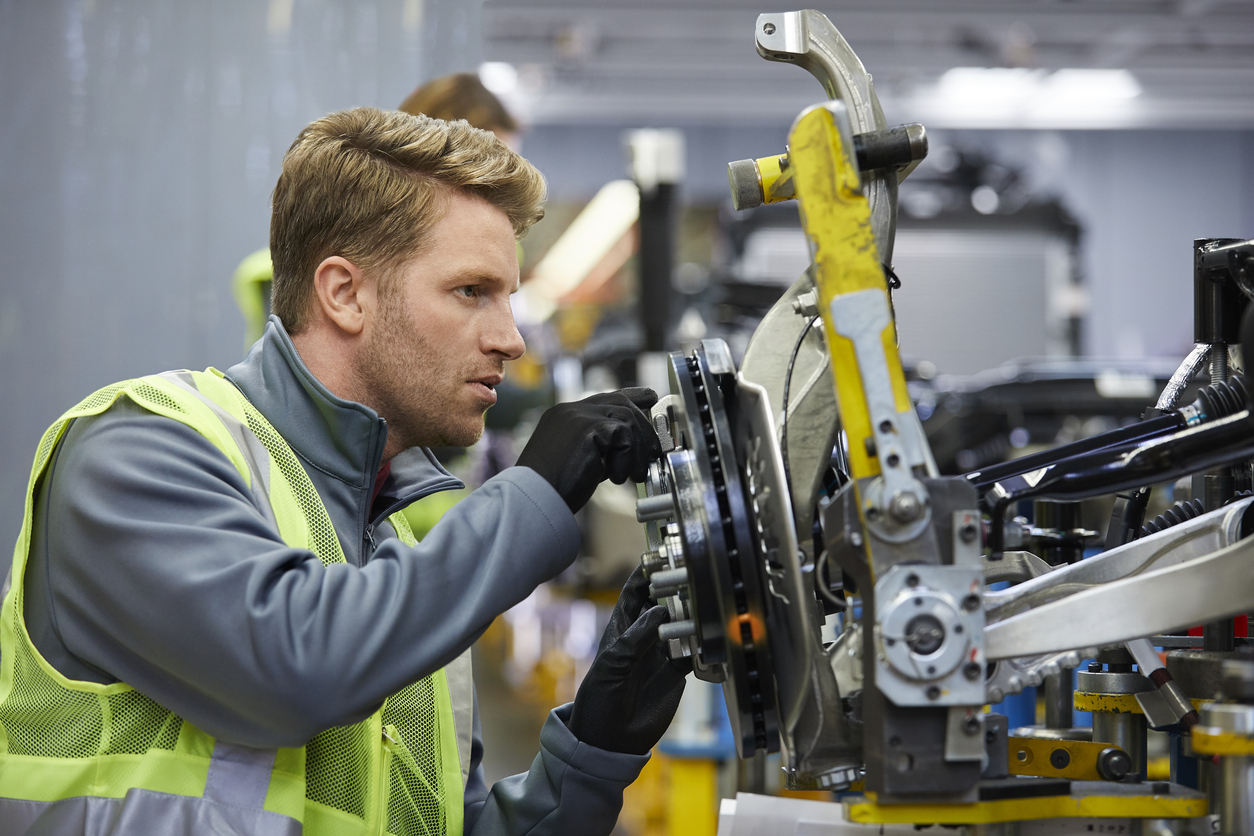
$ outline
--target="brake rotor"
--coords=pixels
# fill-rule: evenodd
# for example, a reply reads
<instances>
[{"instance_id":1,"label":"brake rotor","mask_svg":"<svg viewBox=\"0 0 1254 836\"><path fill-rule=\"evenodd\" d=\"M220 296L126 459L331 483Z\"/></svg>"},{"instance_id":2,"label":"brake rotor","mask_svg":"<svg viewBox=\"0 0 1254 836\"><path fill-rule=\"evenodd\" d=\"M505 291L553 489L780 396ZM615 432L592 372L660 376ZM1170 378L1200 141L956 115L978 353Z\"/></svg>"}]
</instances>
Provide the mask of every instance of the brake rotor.
<instances>
[{"instance_id":1,"label":"brake rotor","mask_svg":"<svg viewBox=\"0 0 1254 836\"><path fill-rule=\"evenodd\" d=\"M671 389L677 396L670 416L677 448L666 456L688 579L686 605L695 626L694 644L699 666L722 665L724 694L739 756L750 757L758 748L772 753L779 750L779 721L766 623L765 592L744 482L739 469L733 439L733 419L727 409L737 383L729 351L721 341L706 341L688 358L677 352L670 355Z\"/></svg>"}]
</instances>

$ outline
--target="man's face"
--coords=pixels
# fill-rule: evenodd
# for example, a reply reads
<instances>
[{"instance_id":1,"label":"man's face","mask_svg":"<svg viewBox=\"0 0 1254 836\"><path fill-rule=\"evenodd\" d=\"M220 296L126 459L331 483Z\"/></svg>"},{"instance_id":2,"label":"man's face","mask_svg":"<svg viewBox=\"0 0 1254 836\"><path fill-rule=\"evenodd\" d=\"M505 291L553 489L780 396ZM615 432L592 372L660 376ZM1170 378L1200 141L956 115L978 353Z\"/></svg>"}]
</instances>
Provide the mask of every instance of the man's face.
<instances>
[{"instance_id":1,"label":"man's face","mask_svg":"<svg viewBox=\"0 0 1254 836\"><path fill-rule=\"evenodd\" d=\"M389 423L389 447L473 445L482 434L486 409L496 402L495 388L503 378L504 360L519 358L526 348L513 320L509 296L518 289L519 273L513 230L506 214L481 199L456 192L448 192L445 216L433 227L423 251L394 269L379 287L377 310L358 361L357 375L371 395L372 404Z\"/></svg>"}]
</instances>

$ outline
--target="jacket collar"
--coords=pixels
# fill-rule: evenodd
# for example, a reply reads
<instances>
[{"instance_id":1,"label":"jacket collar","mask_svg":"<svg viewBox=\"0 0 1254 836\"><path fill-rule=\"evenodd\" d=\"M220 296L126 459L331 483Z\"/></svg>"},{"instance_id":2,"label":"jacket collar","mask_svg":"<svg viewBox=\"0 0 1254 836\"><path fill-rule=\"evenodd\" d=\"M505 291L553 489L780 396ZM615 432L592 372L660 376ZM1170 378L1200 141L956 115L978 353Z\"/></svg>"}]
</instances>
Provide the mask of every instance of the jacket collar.
<instances>
[{"instance_id":1,"label":"jacket collar","mask_svg":"<svg viewBox=\"0 0 1254 836\"><path fill-rule=\"evenodd\" d=\"M226 371L226 377L233 382L284 438L303 463L357 491L358 510L363 526L435 491L460 488L464 485L442 466L428 448L414 447L396 456L375 508L380 512L370 517L370 501L387 437L387 422L368 406L334 396L307 368L278 317L271 315L262 338L255 343L244 360ZM311 473L316 485L321 480Z\"/></svg>"}]
</instances>

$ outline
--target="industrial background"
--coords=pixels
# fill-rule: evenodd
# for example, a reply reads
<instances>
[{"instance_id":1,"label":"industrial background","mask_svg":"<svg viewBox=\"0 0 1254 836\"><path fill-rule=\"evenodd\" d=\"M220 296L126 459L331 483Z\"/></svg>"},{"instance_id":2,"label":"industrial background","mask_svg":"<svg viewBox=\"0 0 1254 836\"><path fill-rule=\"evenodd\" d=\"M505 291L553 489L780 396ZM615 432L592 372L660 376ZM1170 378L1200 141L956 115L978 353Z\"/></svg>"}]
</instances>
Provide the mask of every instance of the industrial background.
<instances>
[{"instance_id":1,"label":"industrial background","mask_svg":"<svg viewBox=\"0 0 1254 836\"><path fill-rule=\"evenodd\" d=\"M476 71L524 124L520 150L546 175L553 204L549 218L525 244L524 276L573 215L608 182L629 177L624 135L642 127L680 131L685 165L677 186L685 217L675 281L692 297L723 275L787 285L807 261L791 231L760 240L765 267L747 251L729 252L728 161L782 152L793 117L823 96L814 79L798 68L766 63L753 50L752 25L757 13L793 8L772 0L288 0L187 3L159 0L0 0L0 380L0 534L10 543L16 535L31 454L42 431L67 407L103 384L169 367L228 367L245 349L245 322L232 294L231 277L242 258L268 243L269 197L285 150L302 126L327 112L359 105L393 108L421 82L449 72ZM1254 229L1254 3L1230 0L843 0L820 5L872 72L889 123L924 122L933 152L902 192L902 228L896 256L904 352L933 374L973 375L1022 355L1078 356L1095 362L1160 358L1171 367L1192 347L1192 240L1199 237L1249 237ZM1008 323L1001 333L976 334L976 321ZM490 762L498 776L531 756ZM711 324L721 316L716 307L697 310Z\"/></svg>"}]
</instances>

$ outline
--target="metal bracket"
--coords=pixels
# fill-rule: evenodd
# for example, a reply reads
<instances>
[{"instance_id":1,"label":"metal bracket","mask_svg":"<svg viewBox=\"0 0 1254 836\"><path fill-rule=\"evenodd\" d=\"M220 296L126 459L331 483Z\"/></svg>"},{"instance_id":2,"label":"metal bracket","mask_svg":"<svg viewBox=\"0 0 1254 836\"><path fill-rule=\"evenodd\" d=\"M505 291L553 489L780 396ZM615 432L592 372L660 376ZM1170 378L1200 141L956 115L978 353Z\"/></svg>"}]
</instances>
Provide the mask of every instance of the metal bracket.
<instances>
[{"instance_id":1,"label":"metal bracket","mask_svg":"<svg viewBox=\"0 0 1254 836\"><path fill-rule=\"evenodd\" d=\"M985 699L983 629L985 617L978 601L983 582L980 567L901 565L892 567L875 585L875 609L876 687L898 706L981 706Z\"/></svg>"},{"instance_id":2,"label":"metal bracket","mask_svg":"<svg viewBox=\"0 0 1254 836\"><path fill-rule=\"evenodd\" d=\"M873 289L839 295L830 304L833 329L853 343L882 474L872 479L867 487L865 516L871 532L887 542L902 543L912 540L926 530L931 520L928 493L911 471L914 466L926 466L926 459L908 425L917 419L913 412L902 414L897 411L882 334L893 323L885 291Z\"/></svg>"}]
</instances>

